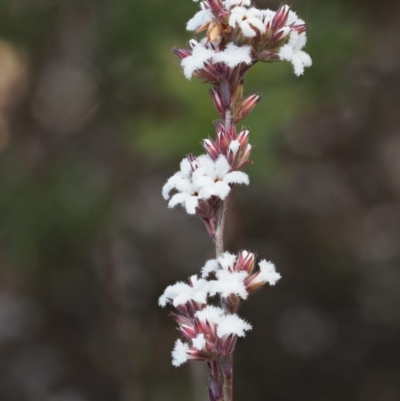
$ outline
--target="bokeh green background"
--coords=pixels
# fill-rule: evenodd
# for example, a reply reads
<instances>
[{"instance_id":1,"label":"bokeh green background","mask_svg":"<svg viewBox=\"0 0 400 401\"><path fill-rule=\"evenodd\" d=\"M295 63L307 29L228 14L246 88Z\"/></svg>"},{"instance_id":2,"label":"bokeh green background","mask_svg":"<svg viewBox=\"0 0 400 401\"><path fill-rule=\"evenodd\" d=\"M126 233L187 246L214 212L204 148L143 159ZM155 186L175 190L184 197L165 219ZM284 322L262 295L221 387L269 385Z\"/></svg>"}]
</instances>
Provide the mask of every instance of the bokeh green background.
<instances>
[{"instance_id":1,"label":"bokeh green background","mask_svg":"<svg viewBox=\"0 0 400 401\"><path fill-rule=\"evenodd\" d=\"M201 153L200 139L213 135L212 121L217 118L204 83L184 79L178 60L170 51L174 45L183 47L190 36L184 25L198 8L191 0L5 0L0 2L0 401L206 401L205 382L202 364L173 368L169 357L177 333L167 311L157 308L157 299L165 286L195 273L214 252L201 222L179 210L169 210L161 197L161 187L187 152ZM251 129L254 164L246 168L251 178L250 188L237 188L230 206L226 238L228 250L249 249L275 262L284 279L276 287L263 289L245 304L241 314L253 324L253 331L237 347L235 362L235 399L245 401L398 401L400 397L400 152L400 6L396 0L294 0L289 3L311 26L307 48L315 63L301 78L295 77L289 64L256 65L247 76L245 92L261 94L264 98L244 124ZM257 7L277 9L281 2L258 0Z\"/></svg>"}]
</instances>

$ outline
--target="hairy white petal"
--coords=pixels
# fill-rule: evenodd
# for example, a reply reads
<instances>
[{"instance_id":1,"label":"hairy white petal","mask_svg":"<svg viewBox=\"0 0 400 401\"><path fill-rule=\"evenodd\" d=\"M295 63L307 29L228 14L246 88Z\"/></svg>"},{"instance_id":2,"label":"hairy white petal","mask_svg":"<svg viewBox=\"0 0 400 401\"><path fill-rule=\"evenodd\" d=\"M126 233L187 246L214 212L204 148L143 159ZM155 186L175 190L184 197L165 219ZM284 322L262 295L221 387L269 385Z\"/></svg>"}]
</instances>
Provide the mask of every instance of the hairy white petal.
<instances>
[{"instance_id":1,"label":"hairy white petal","mask_svg":"<svg viewBox=\"0 0 400 401\"><path fill-rule=\"evenodd\" d=\"M188 198L185 203L185 208L188 214L195 214L196 210L196 208L198 205L198 197L194 196L192 196Z\"/></svg>"},{"instance_id":2,"label":"hairy white petal","mask_svg":"<svg viewBox=\"0 0 400 401\"><path fill-rule=\"evenodd\" d=\"M256 17L251 17L247 19L248 24L256 28L263 34L266 31L265 26L261 19L260 19Z\"/></svg>"},{"instance_id":3,"label":"hairy white petal","mask_svg":"<svg viewBox=\"0 0 400 401\"><path fill-rule=\"evenodd\" d=\"M172 352L172 362L173 366L177 367L185 363L188 359L188 357L187 352L189 348L188 344L184 343L180 340L178 339L175 344L174 348Z\"/></svg>"},{"instance_id":4,"label":"hairy white petal","mask_svg":"<svg viewBox=\"0 0 400 401\"><path fill-rule=\"evenodd\" d=\"M216 196L217 196L222 200L224 200L228 195L231 189L231 188L228 184L223 181L219 181L215 183L214 187L216 192Z\"/></svg>"},{"instance_id":5,"label":"hairy white petal","mask_svg":"<svg viewBox=\"0 0 400 401\"><path fill-rule=\"evenodd\" d=\"M310 56L306 52L302 51L299 51L298 50L297 55L301 60L304 66L306 67L310 67L312 64L312 60Z\"/></svg>"},{"instance_id":6,"label":"hairy white petal","mask_svg":"<svg viewBox=\"0 0 400 401\"><path fill-rule=\"evenodd\" d=\"M186 78L190 80L192 76L193 72L204 67L205 62L213 57L215 53L215 51L211 49L205 48L202 44L198 44L193 47L192 54L189 56L181 60L181 64Z\"/></svg>"},{"instance_id":7,"label":"hairy white petal","mask_svg":"<svg viewBox=\"0 0 400 401\"><path fill-rule=\"evenodd\" d=\"M206 343L205 339L204 334L198 334L192 341L192 343L193 347L200 351L205 347Z\"/></svg>"},{"instance_id":8,"label":"hairy white petal","mask_svg":"<svg viewBox=\"0 0 400 401\"><path fill-rule=\"evenodd\" d=\"M198 177L193 177L193 182L195 187L199 189L210 186L214 185L214 181L211 177L205 176L202 176Z\"/></svg>"},{"instance_id":9,"label":"hairy white petal","mask_svg":"<svg viewBox=\"0 0 400 401\"><path fill-rule=\"evenodd\" d=\"M281 276L280 274L276 272L275 265L271 262L265 261L267 260L262 260L259 264L260 270L260 274L257 276L256 281L259 282L268 282L270 285L274 285L280 280Z\"/></svg>"},{"instance_id":10,"label":"hairy white petal","mask_svg":"<svg viewBox=\"0 0 400 401\"><path fill-rule=\"evenodd\" d=\"M218 293L223 297L226 298L231 294L235 294L243 299L247 299L248 293L244 284L244 281L248 275L248 273L244 271L238 272L231 272L224 270L219 270L217 273L217 280L210 281L210 288L209 292L211 296L212 296Z\"/></svg>"},{"instance_id":11,"label":"hairy white petal","mask_svg":"<svg viewBox=\"0 0 400 401\"><path fill-rule=\"evenodd\" d=\"M175 185L175 189L180 192L192 193L193 189L190 179L184 178L183 178L179 180L178 179Z\"/></svg>"},{"instance_id":12,"label":"hairy white petal","mask_svg":"<svg viewBox=\"0 0 400 401\"><path fill-rule=\"evenodd\" d=\"M219 338L227 337L232 334L241 337L245 337L245 332L251 330L252 326L247 322L240 318L235 314L229 314L231 315L226 315L218 325L217 330L217 334Z\"/></svg>"},{"instance_id":13,"label":"hairy white petal","mask_svg":"<svg viewBox=\"0 0 400 401\"><path fill-rule=\"evenodd\" d=\"M220 155L216 161L215 164L216 173L219 178L223 178L230 170L231 167L230 166L225 156L224 155Z\"/></svg>"},{"instance_id":14,"label":"hairy white petal","mask_svg":"<svg viewBox=\"0 0 400 401\"><path fill-rule=\"evenodd\" d=\"M171 208L175 207L176 205L181 204L184 206L185 206L188 199L188 198L192 197L189 194L185 193L177 193L173 195L168 204L168 207Z\"/></svg>"},{"instance_id":15,"label":"hairy white petal","mask_svg":"<svg viewBox=\"0 0 400 401\"><path fill-rule=\"evenodd\" d=\"M187 24L186 29L190 31L194 31L201 26L212 21L214 17L213 13L208 9L203 9L196 13L193 18L189 20Z\"/></svg>"},{"instance_id":16,"label":"hairy white petal","mask_svg":"<svg viewBox=\"0 0 400 401\"><path fill-rule=\"evenodd\" d=\"M226 64L230 67L233 68L242 63L251 64L252 60L250 53L252 48L249 46L243 46L239 47L232 43L229 43L224 51L216 53L213 58L214 63L222 62Z\"/></svg>"},{"instance_id":17,"label":"hairy white petal","mask_svg":"<svg viewBox=\"0 0 400 401\"><path fill-rule=\"evenodd\" d=\"M279 56L281 60L290 61L292 60L294 52L293 53L293 48L287 44L280 48L279 55Z\"/></svg>"},{"instance_id":18,"label":"hairy white petal","mask_svg":"<svg viewBox=\"0 0 400 401\"><path fill-rule=\"evenodd\" d=\"M190 172L191 174L192 169L191 165L188 159L186 158L185 158L181 161L180 166L181 172L186 178L190 177Z\"/></svg>"},{"instance_id":19,"label":"hairy white petal","mask_svg":"<svg viewBox=\"0 0 400 401\"><path fill-rule=\"evenodd\" d=\"M229 252L224 252L217 260L223 269L228 270L229 268L233 268L234 263L235 264L237 257L236 255Z\"/></svg>"},{"instance_id":20,"label":"hairy white petal","mask_svg":"<svg viewBox=\"0 0 400 401\"><path fill-rule=\"evenodd\" d=\"M221 320L225 313L223 309L212 305L208 305L203 309L199 311L197 311L195 315L200 321L205 322L207 321L212 324L217 324L222 321Z\"/></svg>"},{"instance_id":21,"label":"hairy white petal","mask_svg":"<svg viewBox=\"0 0 400 401\"><path fill-rule=\"evenodd\" d=\"M162 308L163 307L168 303L173 301L178 294L188 291L189 285L185 283L181 282L177 282L176 284L168 286L160 297L159 300L159 304Z\"/></svg>"},{"instance_id":22,"label":"hairy white petal","mask_svg":"<svg viewBox=\"0 0 400 401\"><path fill-rule=\"evenodd\" d=\"M229 149L233 152L234 155L236 155L240 147L240 142L237 140L232 140L229 145Z\"/></svg>"},{"instance_id":23,"label":"hairy white petal","mask_svg":"<svg viewBox=\"0 0 400 401\"><path fill-rule=\"evenodd\" d=\"M248 185L249 183L249 179L248 175L242 172L238 171L234 171L229 173L224 177L223 182L234 184L233 183L239 184L243 184Z\"/></svg>"},{"instance_id":24,"label":"hairy white petal","mask_svg":"<svg viewBox=\"0 0 400 401\"><path fill-rule=\"evenodd\" d=\"M250 38L254 37L256 36L256 32L250 25L247 21L248 20L241 21L239 25L241 29L244 36Z\"/></svg>"},{"instance_id":25,"label":"hairy white petal","mask_svg":"<svg viewBox=\"0 0 400 401\"><path fill-rule=\"evenodd\" d=\"M212 259L208 261L207 261L201 271L202 273L202 277L205 278L209 275L209 273L217 271L219 267L216 259Z\"/></svg>"},{"instance_id":26,"label":"hairy white petal","mask_svg":"<svg viewBox=\"0 0 400 401\"><path fill-rule=\"evenodd\" d=\"M163 186L162 191L162 195L165 200L168 200L170 196L169 197L169 192L173 189L174 189L177 182L182 179L181 174L177 173L176 173L171 177L167 180L166 184Z\"/></svg>"},{"instance_id":27,"label":"hairy white petal","mask_svg":"<svg viewBox=\"0 0 400 401\"><path fill-rule=\"evenodd\" d=\"M290 25L298 21L298 17L296 13L294 11L290 10L289 9L289 14L288 19L286 23L288 25Z\"/></svg>"},{"instance_id":28,"label":"hairy white petal","mask_svg":"<svg viewBox=\"0 0 400 401\"><path fill-rule=\"evenodd\" d=\"M212 197L213 196L219 196L219 194L216 185L213 184L213 185L201 188L198 195L198 198L206 200Z\"/></svg>"}]
</instances>

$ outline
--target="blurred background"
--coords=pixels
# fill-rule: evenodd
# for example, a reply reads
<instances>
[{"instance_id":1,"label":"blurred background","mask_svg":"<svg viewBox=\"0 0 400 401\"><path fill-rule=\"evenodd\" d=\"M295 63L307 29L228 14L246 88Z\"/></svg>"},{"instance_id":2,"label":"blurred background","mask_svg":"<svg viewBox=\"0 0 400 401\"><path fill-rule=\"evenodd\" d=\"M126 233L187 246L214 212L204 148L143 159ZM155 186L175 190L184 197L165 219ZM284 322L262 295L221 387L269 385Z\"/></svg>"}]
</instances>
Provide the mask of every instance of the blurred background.
<instances>
[{"instance_id":1,"label":"blurred background","mask_svg":"<svg viewBox=\"0 0 400 401\"><path fill-rule=\"evenodd\" d=\"M0 7L0 401L206 401L204 374L200 364L173 369L169 356L178 332L167 311L157 307L157 299L166 286L195 273L215 252L201 222L178 208L170 211L161 196L161 187L187 152L201 153L200 139L213 135L212 121L216 118L205 84L184 79L178 60L170 51L173 45L184 47L190 36L184 25L198 8L191 0L1 0ZM230 206L226 238L228 250L249 249L274 262L284 278L277 286L261 290L244 305L240 314L253 324L253 331L238 344L235 356L235 399L245 401L400 401L400 4L395 0L293 0L289 3L311 26L307 48L315 64L300 78L295 77L289 64L255 65L247 79L244 91L261 93L263 100L244 124L250 127L254 164L246 168L252 182L249 188L236 188ZM257 0L257 7L277 9L281 1Z\"/></svg>"}]
</instances>

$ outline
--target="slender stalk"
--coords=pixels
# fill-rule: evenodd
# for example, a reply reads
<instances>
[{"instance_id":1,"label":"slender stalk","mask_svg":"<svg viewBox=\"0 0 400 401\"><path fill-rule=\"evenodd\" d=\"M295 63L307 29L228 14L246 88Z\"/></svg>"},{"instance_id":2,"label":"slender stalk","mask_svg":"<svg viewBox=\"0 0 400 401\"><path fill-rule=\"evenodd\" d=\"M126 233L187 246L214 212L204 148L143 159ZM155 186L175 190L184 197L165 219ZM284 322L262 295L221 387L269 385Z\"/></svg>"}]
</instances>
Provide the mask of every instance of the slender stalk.
<instances>
[{"instance_id":1,"label":"slender stalk","mask_svg":"<svg viewBox=\"0 0 400 401\"><path fill-rule=\"evenodd\" d=\"M218 219L216 232L215 236L216 254L217 259L224 251L224 243L223 239L225 223L228 203L229 194L222 203L220 214ZM231 126L232 122L232 114L231 110L227 110L225 116L225 129L227 129Z\"/></svg>"},{"instance_id":2,"label":"slender stalk","mask_svg":"<svg viewBox=\"0 0 400 401\"><path fill-rule=\"evenodd\" d=\"M232 355L224 356L217 361L218 367L216 367L217 372L219 372L218 377L218 382L223 394L223 401L233 401L233 359ZM216 259L224 253L224 232L229 196L223 201L217 224L217 228L215 237L216 255ZM225 117L225 129L229 129L232 123L232 114L231 110L227 110ZM221 298L221 307L226 310L228 309Z\"/></svg>"},{"instance_id":3,"label":"slender stalk","mask_svg":"<svg viewBox=\"0 0 400 401\"><path fill-rule=\"evenodd\" d=\"M217 224L216 234L215 235L216 257L217 258L223 254L224 250L224 242L223 240L226 217L227 211L229 194L228 197L223 201Z\"/></svg>"},{"instance_id":4,"label":"slender stalk","mask_svg":"<svg viewBox=\"0 0 400 401\"><path fill-rule=\"evenodd\" d=\"M232 354L222 358L219 362L223 381L223 391L224 401L233 401L233 361Z\"/></svg>"}]
</instances>

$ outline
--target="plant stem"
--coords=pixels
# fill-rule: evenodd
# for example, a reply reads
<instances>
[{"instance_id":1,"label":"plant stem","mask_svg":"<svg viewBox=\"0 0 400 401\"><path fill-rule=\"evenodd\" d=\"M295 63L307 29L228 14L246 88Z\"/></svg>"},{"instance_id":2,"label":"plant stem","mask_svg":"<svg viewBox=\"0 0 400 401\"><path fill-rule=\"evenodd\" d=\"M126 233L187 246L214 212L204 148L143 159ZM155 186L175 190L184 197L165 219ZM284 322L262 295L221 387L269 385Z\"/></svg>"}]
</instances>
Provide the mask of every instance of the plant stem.
<instances>
[{"instance_id":1,"label":"plant stem","mask_svg":"<svg viewBox=\"0 0 400 401\"><path fill-rule=\"evenodd\" d=\"M215 235L216 257L217 258L223 254L224 250L224 242L223 240L225 223L228 203L228 197L223 201L217 224L216 234Z\"/></svg>"},{"instance_id":2,"label":"plant stem","mask_svg":"<svg viewBox=\"0 0 400 401\"><path fill-rule=\"evenodd\" d=\"M223 401L233 401L233 358L232 354L220 358L217 363L218 365L217 371L219 371L218 377L219 387L221 388L223 395ZM215 238L216 254L216 259L224 253L224 241L223 237L227 211L229 196L223 201L218 220ZM232 123L232 114L231 110L227 110L225 116L225 129L229 130ZM229 313L223 299L221 299L221 307Z\"/></svg>"},{"instance_id":3,"label":"plant stem","mask_svg":"<svg viewBox=\"0 0 400 401\"><path fill-rule=\"evenodd\" d=\"M233 361L232 354L224 357L219 361L223 382L223 401L233 401Z\"/></svg>"},{"instance_id":4,"label":"plant stem","mask_svg":"<svg viewBox=\"0 0 400 401\"><path fill-rule=\"evenodd\" d=\"M215 236L216 254L216 259L223 254L224 250L224 243L223 239L224 231L228 202L229 194L222 203L220 214L218 219L216 232ZM225 116L225 129L229 129L232 123L232 114L231 110L227 110Z\"/></svg>"}]
</instances>

